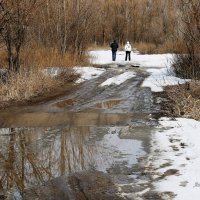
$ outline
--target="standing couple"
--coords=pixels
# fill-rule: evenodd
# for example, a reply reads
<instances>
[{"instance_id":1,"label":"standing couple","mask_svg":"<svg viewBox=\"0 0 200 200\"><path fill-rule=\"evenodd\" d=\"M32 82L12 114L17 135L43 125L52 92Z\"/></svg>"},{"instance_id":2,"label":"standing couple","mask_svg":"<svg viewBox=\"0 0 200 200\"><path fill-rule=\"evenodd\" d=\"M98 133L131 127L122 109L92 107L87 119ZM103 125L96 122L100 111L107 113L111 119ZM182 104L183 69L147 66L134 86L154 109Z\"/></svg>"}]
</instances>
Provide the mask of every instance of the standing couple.
<instances>
[{"instance_id":1,"label":"standing couple","mask_svg":"<svg viewBox=\"0 0 200 200\"><path fill-rule=\"evenodd\" d=\"M125 52L125 61L127 61L127 58L130 62L131 58L131 54L132 48L130 43L129 42L128 40L127 43L126 43L124 48ZM117 42L116 41L115 39L111 44L110 46L112 51L112 60L114 61L116 60L116 56L117 50L119 46Z\"/></svg>"}]
</instances>

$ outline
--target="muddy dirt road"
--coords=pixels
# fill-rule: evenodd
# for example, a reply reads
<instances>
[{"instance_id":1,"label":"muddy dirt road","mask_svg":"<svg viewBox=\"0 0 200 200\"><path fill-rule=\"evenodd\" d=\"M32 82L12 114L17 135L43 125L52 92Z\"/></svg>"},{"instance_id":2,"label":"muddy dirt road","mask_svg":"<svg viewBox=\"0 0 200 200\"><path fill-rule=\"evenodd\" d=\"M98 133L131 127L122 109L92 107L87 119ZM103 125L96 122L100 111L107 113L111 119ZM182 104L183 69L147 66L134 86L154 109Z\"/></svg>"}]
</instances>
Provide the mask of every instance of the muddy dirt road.
<instances>
[{"instance_id":1,"label":"muddy dirt road","mask_svg":"<svg viewBox=\"0 0 200 200\"><path fill-rule=\"evenodd\" d=\"M153 199L149 193L151 186L150 177L144 173L144 169L143 162L148 154L150 137L158 122L151 115L160 112L159 104L155 104L150 88L141 87L141 84L148 75L146 71L141 68L136 68L124 65L125 66L106 66L106 71L98 77L88 81L81 83L79 88L69 95L65 96L33 106L17 107L7 109L0 113L0 186L0 194L3 200L5 197L17 199L76 199L90 199L94 200L101 199ZM105 81L112 77L126 72L134 72L135 76L118 85L112 84L108 86L99 86Z\"/></svg>"}]
</instances>

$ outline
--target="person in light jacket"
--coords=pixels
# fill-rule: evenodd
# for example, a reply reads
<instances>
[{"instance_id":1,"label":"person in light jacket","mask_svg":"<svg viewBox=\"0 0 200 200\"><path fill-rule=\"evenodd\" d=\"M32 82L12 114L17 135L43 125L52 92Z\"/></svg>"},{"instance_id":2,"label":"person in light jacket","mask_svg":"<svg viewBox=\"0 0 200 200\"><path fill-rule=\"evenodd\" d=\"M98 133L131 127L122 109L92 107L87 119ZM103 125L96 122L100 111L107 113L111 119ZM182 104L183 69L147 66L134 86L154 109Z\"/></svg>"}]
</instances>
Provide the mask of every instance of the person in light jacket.
<instances>
[{"instance_id":1,"label":"person in light jacket","mask_svg":"<svg viewBox=\"0 0 200 200\"><path fill-rule=\"evenodd\" d=\"M128 40L125 46L125 60L126 62L128 58L130 62L131 59L131 54L132 48L130 43L129 42Z\"/></svg>"}]
</instances>

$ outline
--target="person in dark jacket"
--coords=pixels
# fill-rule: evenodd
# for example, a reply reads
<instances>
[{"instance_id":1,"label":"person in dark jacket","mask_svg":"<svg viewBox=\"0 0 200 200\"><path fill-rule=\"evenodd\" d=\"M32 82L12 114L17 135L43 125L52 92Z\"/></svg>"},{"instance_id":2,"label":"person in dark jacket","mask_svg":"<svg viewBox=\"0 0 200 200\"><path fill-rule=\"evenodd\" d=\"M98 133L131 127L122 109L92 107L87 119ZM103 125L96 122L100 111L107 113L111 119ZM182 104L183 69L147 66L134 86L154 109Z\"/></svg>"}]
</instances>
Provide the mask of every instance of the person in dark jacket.
<instances>
[{"instance_id":1,"label":"person in dark jacket","mask_svg":"<svg viewBox=\"0 0 200 200\"><path fill-rule=\"evenodd\" d=\"M111 44L110 46L112 51L112 60L115 61L116 59L116 54L118 47L119 47L117 42L116 41L115 39Z\"/></svg>"}]
</instances>

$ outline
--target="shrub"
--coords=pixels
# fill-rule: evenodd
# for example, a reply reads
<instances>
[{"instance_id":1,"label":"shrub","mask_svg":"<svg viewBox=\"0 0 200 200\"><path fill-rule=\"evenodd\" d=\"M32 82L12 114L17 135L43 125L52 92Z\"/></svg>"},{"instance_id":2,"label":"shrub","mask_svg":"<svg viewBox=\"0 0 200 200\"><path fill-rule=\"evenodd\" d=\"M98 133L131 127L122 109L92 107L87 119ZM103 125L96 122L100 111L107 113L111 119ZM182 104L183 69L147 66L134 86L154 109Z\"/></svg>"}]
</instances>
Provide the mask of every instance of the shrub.
<instances>
[{"instance_id":1,"label":"shrub","mask_svg":"<svg viewBox=\"0 0 200 200\"><path fill-rule=\"evenodd\" d=\"M200 79L200 59L199 55L196 55L192 53L187 53L189 54L176 55L173 61L172 66L174 70L174 71L178 77L189 79Z\"/></svg>"},{"instance_id":2,"label":"shrub","mask_svg":"<svg viewBox=\"0 0 200 200\"><path fill-rule=\"evenodd\" d=\"M182 115L184 116L193 118L197 120L200 120L200 82L198 81L193 81L191 82L186 84L175 86L170 86L166 87L166 91L168 95L168 96L173 102L173 112L177 115Z\"/></svg>"}]
</instances>

